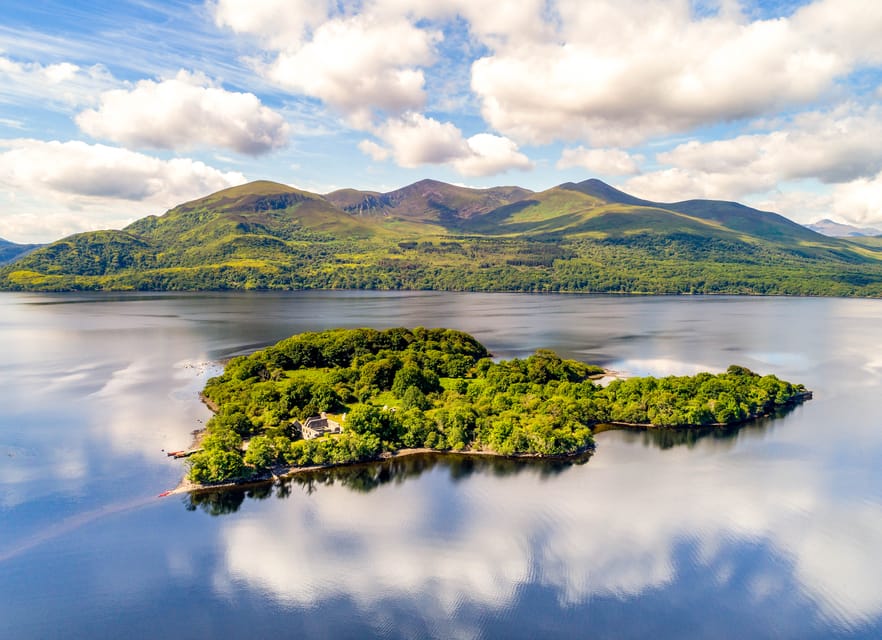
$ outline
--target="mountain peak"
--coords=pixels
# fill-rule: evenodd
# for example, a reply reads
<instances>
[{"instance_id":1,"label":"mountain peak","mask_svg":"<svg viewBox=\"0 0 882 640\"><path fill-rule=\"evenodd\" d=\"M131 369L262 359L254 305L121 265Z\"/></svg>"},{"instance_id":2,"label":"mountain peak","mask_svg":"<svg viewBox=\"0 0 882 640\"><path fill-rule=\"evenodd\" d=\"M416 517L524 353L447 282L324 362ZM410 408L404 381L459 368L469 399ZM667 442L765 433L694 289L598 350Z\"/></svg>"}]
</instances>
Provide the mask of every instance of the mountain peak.
<instances>
[{"instance_id":1,"label":"mountain peak","mask_svg":"<svg viewBox=\"0 0 882 640\"><path fill-rule=\"evenodd\" d=\"M611 203L634 205L648 205L653 204L648 201L632 196L596 178L591 178L578 183L567 182L559 186L560 188L580 192L595 198Z\"/></svg>"},{"instance_id":2,"label":"mountain peak","mask_svg":"<svg viewBox=\"0 0 882 640\"><path fill-rule=\"evenodd\" d=\"M190 201L175 208L184 211L207 208L219 211L244 212L249 212L285 209L297 203L307 200L324 200L319 195L276 182L265 180L257 180L245 184L227 188L205 197Z\"/></svg>"},{"instance_id":3,"label":"mountain peak","mask_svg":"<svg viewBox=\"0 0 882 640\"><path fill-rule=\"evenodd\" d=\"M424 179L389 192L381 193L370 191L340 190L327 194L326 198L332 203L347 212L356 215L393 216L406 219L452 226L458 225L462 220L491 211L499 207L521 199L532 192L519 187L498 187L478 189L455 185L432 179Z\"/></svg>"}]
</instances>

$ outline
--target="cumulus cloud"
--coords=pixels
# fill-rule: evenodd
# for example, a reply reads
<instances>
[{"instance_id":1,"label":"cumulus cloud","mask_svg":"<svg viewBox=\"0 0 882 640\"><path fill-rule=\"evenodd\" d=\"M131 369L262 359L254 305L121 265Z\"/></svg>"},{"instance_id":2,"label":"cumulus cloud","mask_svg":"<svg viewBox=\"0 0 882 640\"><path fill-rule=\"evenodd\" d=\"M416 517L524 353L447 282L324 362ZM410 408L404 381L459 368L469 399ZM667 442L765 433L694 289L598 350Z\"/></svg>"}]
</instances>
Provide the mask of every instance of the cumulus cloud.
<instances>
[{"instance_id":1,"label":"cumulus cloud","mask_svg":"<svg viewBox=\"0 0 882 640\"><path fill-rule=\"evenodd\" d=\"M0 103L22 104L31 105L36 102L42 105L62 109L93 104L98 94L105 90L116 87L120 84L102 64L84 67L68 62L64 62L45 65L37 62L18 61L8 57L0 56Z\"/></svg>"},{"instance_id":2,"label":"cumulus cloud","mask_svg":"<svg viewBox=\"0 0 882 640\"><path fill-rule=\"evenodd\" d=\"M309 42L295 50L283 50L266 70L268 77L280 85L320 99L347 116L353 125L364 128L372 121L374 109L395 114L421 107L425 101L423 71L415 66L430 63L433 58L432 44L441 37L439 33L419 29L405 19L379 19L369 14L329 20L317 28Z\"/></svg>"},{"instance_id":3,"label":"cumulus cloud","mask_svg":"<svg viewBox=\"0 0 882 640\"><path fill-rule=\"evenodd\" d=\"M746 203L761 210L781 213L798 222L805 224L811 223L825 218L829 219L840 218L839 222L848 222L834 213L833 198L831 194L813 191L797 190L778 190L753 198L744 199Z\"/></svg>"},{"instance_id":4,"label":"cumulus cloud","mask_svg":"<svg viewBox=\"0 0 882 640\"><path fill-rule=\"evenodd\" d=\"M0 177L0 181L11 187L46 190L60 194L114 198L137 201L153 198L160 194L167 194L172 197L206 193L244 182L244 177L236 172L223 173L198 161L182 158L165 160L120 148L74 141L64 142L23 139L0 142Z\"/></svg>"},{"instance_id":5,"label":"cumulus cloud","mask_svg":"<svg viewBox=\"0 0 882 640\"><path fill-rule=\"evenodd\" d=\"M582 167L602 175L633 175L640 172L639 163L643 160L642 156L632 155L621 149L590 149L580 146L575 148L564 149L556 166L560 169L575 167Z\"/></svg>"},{"instance_id":6,"label":"cumulus cloud","mask_svg":"<svg viewBox=\"0 0 882 640\"><path fill-rule=\"evenodd\" d=\"M451 123L443 123L416 113L410 113L400 118L389 119L376 130L376 135L389 146L391 155L399 166L412 168L427 164L442 164L462 157L468 154L468 146L459 129Z\"/></svg>"},{"instance_id":7,"label":"cumulus cloud","mask_svg":"<svg viewBox=\"0 0 882 640\"><path fill-rule=\"evenodd\" d=\"M713 11L698 11L687 0L495 0L367 0L361 3L345 3L267 0L255 6L245 0L213 0L208 4L218 25L255 38L264 54L252 60L256 69L279 86L320 100L345 116L350 125L379 136L387 146L362 143L360 149L377 160L389 154L405 167L422 164L421 154L447 149L448 162L455 162L444 127L435 127L443 139L414 151L409 143L396 144L376 132L391 120L425 108L427 72L442 75L460 62L447 59L435 67L444 25L466 25L473 43L487 53L471 64L471 86L489 130L497 136L495 154L502 154L502 145L567 141L591 143L563 151L558 167L582 166L605 175L636 175L641 161L623 150L656 136L693 130L705 125L766 115L807 104L830 95L838 83L857 70L882 63L882 5L868 7L864 0L815 0L784 16L755 19L743 11L739 2L720 2ZM707 195L752 191L756 176L703 187L688 168L679 166L643 181L702 187ZM480 138L460 143L474 152L457 169L470 176L493 171L490 159L479 165L475 157L490 157L475 148L489 145L490 139ZM839 164L842 174L854 174L857 161ZM517 164L514 150L503 165ZM410 139L419 135L405 124ZM466 61L477 48L466 48Z\"/></svg>"},{"instance_id":8,"label":"cumulus cloud","mask_svg":"<svg viewBox=\"0 0 882 640\"><path fill-rule=\"evenodd\" d=\"M775 181L771 176L750 174L740 175L736 173L711 174L674 167L670 167L634 176L625 182L623 188L627 192L646 199L663 202L679 201L695 198L705 198L725 200L737 200L748 194L765 192L775 187Z\"/></svg>"},{"instance_id":9,"label":"cumulus cloud","mask_svg":"<svg viewBox=\"0 0 882 640\"><path fill-rule=\"evenodd\" d=\"M370 140L363 140L359 142L358 147L364 154L370 156L375 161L384 161L390 156L389 151L378 144Z\"/></svg>"},{"instance_id":10,"label":"cumulus cloud","mask_svg":"<svg viewBox=\"0 0 882 640\"><path fill-rule=\"evenodd\" d=\"M265 106L254 94L228 91L211 83L207 77L181 70L174 78L160 81L142 80L131 90L116 89L101 94L99 108L85 110L76 117L77 125L89 135L132 146L182 150L198 146L223 147L245 154L258 155L287 144L289 127L281 115Z\"/></svg>"},{"instance_id":11,"label":"cumulus cloud","mask_svg":"<svg viewBox=\"0 0 882 640\"><path fill-rule=\"evenodd\" d=\"M215 20L215 24L220 27L227 27L237 33L258 36L275 48L283 49L298 44L308 29L324 20L328 16L329 6L327 0L262 0L258 3L251 0L219 0L208 3Z\"/></svg>"},{"instance_id":12,"label":"cumulus cloud","mask_svg":"<svg viewBox=\"0 0 882 640\"><path fill-rule=\"evenodd\" d=\"M872 179L882 168L882 148L875 142L882 138L882 109L875 106L861 108L854 105L843 105L834 110L801 113L780 128L766 133L748 134L711 142L690 141L656 156L656 160L668 167L632 178L626 182L626 190L653 200L680 200L690 197L738 199L775 190L782 183L809 179L840 186L835 189L831 213L841 213L847 193L862 193L861 184L872 184ZM823 203L816 197L790 195L763 199L788 207L780 211L801 220L807 219L802 207L811 201L810 210L816 214ZM872 206L852 208L863 216L872 216ZM847 219L856 221L862 219L853 213Z\"/></svg>"},{"instance_id":13,"label":"cumulus cloud","mask_svg":"<svg viewBox=\"0 0 882 640\"><path fill-rule=\"evenodd\" d=\"M485 133L475 135L466 139L456 126L448 122L444 123L417 113L408 113L401 117L389 119L374 132L387 146L382 146L370 140L361 141L359 148L375 160L383 160L391 156L400 167L413 168L428 164L450 164L459 174L467 176L483 176L501 173L510 169L531 169L532 164L525 154L518 151L517 145L507 138Z\"/></svg>"},{"instance_id":14,"label":"cumulus cloud","mask_svg":"<svg viewBox=\"0 0 882 640\"><path fill-rule=\"evenodd\" d=\"M595 145L630 145L655 135L687 130L707 123L757 116L788 105L801 105L820 97L837 80L862 65L882 61L882 43L870 34L882 30L882 5L869 7L862 1L819 0L789 17L749 22L739 14L725 11L709 17L696 17L687 2L657 0L650 2L585 2L562 0L557 5L560 20L557 40L506 46L474 62L472 69L472 88L481 99L483 116L491 126L520 142L547 143L556 140L586 140Z\"/></svg>"},{"instance_id":15,"label":"cumulus cloud","mask_svg":"<svg viewBox=\"0 0 882 640\"><path fill-rule=\"evenodd\" d=\"M735 138L708 142L691 141L656 157L659 161L692 170L699 170L709 174L721 174L737 172L771 176L772 181L813 177L828 183L844 182L873 173L882 166L882 148L876 143L882 136L882 109L874 106L864 109L848 104L829 112L807 112L796 116L790 124L770 133L739 136Z\"/></svg>"},{"instance_id":16,"label":"cumulus cloud","mask_svg":"<svg viewBox=\"0 0 882 640\"><path fill-rule=\"evenodd\" d=\"M16 229L27 228L36 230L45 229L45 234L27 239L44 241L57 239L60 230L76 231L113 226L122 220L128 222L146 213L156 213L175 204L247 181L239 172L222 172L201 162L185 158L165 160L120 148L74 141L44 141L29 139L0 141L0 190L5 191L7 199L16 201L15 212L5 215L0 222L0 230L11 230L10 236L20 239ZM34 222L50 214L61 226L54 228Z\"/></svg>"},{"instance_id":17,"label":"cumulus cloud","mask_svg":"<svg viewBox=\"0 0 882 640\"><path fill-rule=\"evenodd\" d=\"M399 12L377 10L370 4L360 12L341 13L327 3L268 1L254 11L253 3L237 0L221 0L211 7L218 25L258 37L271 54L270 62L255 62L256 69L277 85L321 100L344 115L353 126L367 130L373 122L377 111L395 115L422 107L425 101L423 66L434 62L434 45L443 38L439 31L417 27L412 21Z\"/></svg>"},{"instance_id":18,"label":"cumulus cloud","mask_svg":"<svg viewBox=\"0 0 882 640\"><path fill-rule=\"evenodd\" d=\"M468 154L453 161L453 168L464 176L485 176L498 174L513 169L528 170L532 168L533 164L526 155L518 151L517 145L511 139L481 132L467 139Z\"/></svg>"},{"instance_id":19,"label":"cumulus cloud","mask_svg":"<svg viewBox=\"0 0 882 640\"><path fill-rule=\"evenodd\" d=\"M833 191L833 212L839 217L853 224L870 224L877 225L882 223L882 171L871 178L861 178L835 187Z\"/></svg>"}]
</instances>

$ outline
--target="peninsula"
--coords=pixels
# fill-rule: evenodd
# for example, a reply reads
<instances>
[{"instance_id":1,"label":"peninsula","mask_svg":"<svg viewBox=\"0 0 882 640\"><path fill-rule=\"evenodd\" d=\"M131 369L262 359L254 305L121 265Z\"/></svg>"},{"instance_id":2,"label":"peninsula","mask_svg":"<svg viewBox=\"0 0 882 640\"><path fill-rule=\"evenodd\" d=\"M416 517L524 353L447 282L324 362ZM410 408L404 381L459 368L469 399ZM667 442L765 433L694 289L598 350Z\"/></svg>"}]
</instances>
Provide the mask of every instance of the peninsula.
<instances>
[{"instance_id":1,"label":"peninsula","mask_svg":"<svg viewBox=\"0 0 882 640\"><path fill-rule=\"evenodd\" d=\"M396 328L381 331L362 328L298 334L252 354L230 359L222 375L209 379L202 397L215 414L207 423L198 450L190 456L186 489L253 480L315 467L341 465L379 459L409 451L449 451L498 456L571 457L594 449L593 428L599 424L684 427L733 424L750 420L810 397L806 388L734 365L722 374L701 373L694 376L616 380L603 388L591 379L603 374L603 368L561 358L550 350L540 350L528 358L494 362L486 348L468 334L450 329Z\"/></svg>"}]
</instances>

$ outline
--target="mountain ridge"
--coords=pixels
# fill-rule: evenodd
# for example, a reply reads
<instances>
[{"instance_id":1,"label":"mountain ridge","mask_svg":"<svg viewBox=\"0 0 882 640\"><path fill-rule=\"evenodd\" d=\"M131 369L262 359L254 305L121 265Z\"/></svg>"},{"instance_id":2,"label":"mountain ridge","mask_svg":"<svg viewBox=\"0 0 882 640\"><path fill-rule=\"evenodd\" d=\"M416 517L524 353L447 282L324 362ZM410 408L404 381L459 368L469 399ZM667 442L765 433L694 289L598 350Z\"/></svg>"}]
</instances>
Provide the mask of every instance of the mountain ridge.
<instances>
[{"instance_id":1,"label":"mountain ridge","mask_svg":"<svg viewBox=\"0 0 882 640\"><path fill-rule=\"evenodd\" d=\"M532 191L519 187L508 186L479 189L458 186L431 179L424 179L389 192L362 191L351 189L338 190L325 195L331 203L350 213L387 216L394 215L424 222L455 224L459 220L471 218L527 196Z\"/></svg>"},{"instance_id":2,"label":"mountain ridge","mask_svg":"<svg viewBox=\"0 0 882 640\"><path fill-rule=\"evenodd\" d=\"M26 255L32 251L43 246L42 244L26 244L16 243L0 237L0 265L11 263Z\"/></svg>"},{"instance_id":3,"label":"mountain ridge","mask_svg":"<svg viewBox=\"0 0 882 640\"><path fill-rule=\"evenodd\" d=\"M566 183L536 193L520 187L469 188L426 179L387 193L346 188L323 195L268 181L255 181L182 203L160 215L146 216L119 230L75 234L39 249L0 270L0 288L18 290L121 289L254 289L350 288L657 293L723 293L841 295L882 295L882 245L826 237L780 216L733 202L706 200L660 203L634 197L597 179Z\"/></svg>"}]
</instances>

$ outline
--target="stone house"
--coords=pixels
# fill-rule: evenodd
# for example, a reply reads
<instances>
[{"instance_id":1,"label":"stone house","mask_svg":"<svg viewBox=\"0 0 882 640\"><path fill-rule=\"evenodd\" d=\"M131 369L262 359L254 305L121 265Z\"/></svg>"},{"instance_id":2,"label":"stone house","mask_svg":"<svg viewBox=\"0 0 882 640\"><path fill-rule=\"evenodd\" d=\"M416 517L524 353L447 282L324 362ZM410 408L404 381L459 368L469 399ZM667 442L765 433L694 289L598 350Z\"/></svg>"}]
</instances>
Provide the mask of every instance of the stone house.
<instances>
[{"instance_id":1,"label":"stone house","mask_svg":"<svg viewBox=\"0 0 882 640\"><path fill-rule=\"evenodd\" d=\"M293 423L294 428L299 429L303 438L307 440L317 438L326 434L338 434L342 432L342 428L340 424L334 420L327 417L326 413L322 412L320 416L313 416L306 419L302 424L296 420Z\"/></svg>"}]
</instances>

